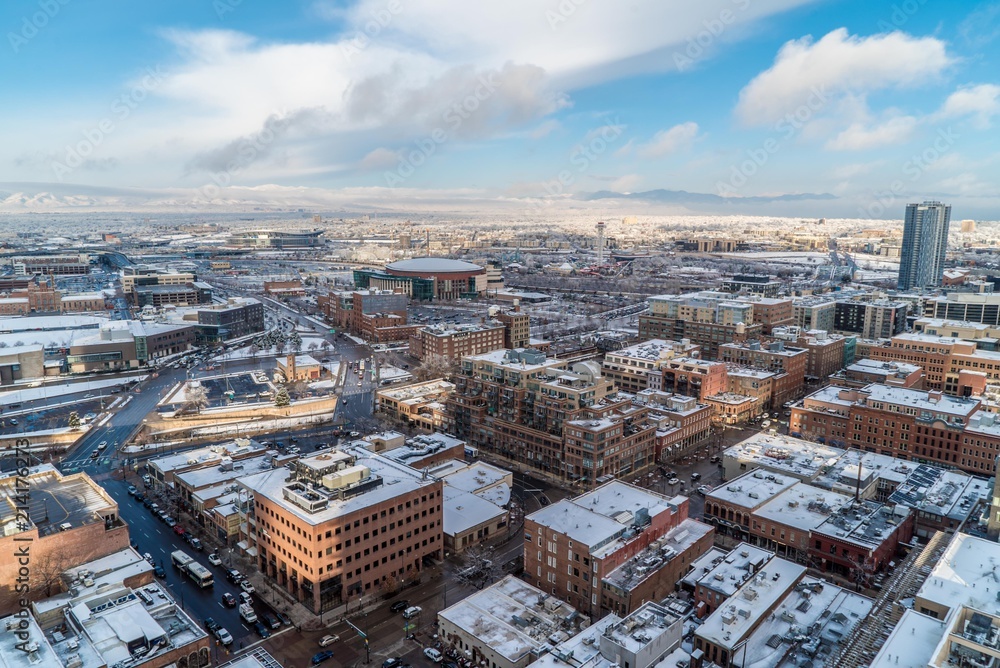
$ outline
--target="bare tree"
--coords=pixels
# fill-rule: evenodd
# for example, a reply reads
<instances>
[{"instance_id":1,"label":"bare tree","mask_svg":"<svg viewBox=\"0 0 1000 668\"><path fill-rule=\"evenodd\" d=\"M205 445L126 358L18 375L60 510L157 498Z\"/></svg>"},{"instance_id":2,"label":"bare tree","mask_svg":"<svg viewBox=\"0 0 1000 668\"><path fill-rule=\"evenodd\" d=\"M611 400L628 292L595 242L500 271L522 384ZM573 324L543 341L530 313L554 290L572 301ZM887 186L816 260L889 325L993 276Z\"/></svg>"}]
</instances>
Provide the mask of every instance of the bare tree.
<instances>
[{"instance_id":1,"label":"bare tree","mask_svg":"<svg viewBox=\"0 0 1000 668\"><path fill-rule=\"evenodd\" d=\"M192 412L199 413L208 406L208 397L205 389L200 383L196 385L194 384L189 385L186 392L186 400L184 405L185 409Z\"/></svg>"},{"instance_id":2,"label":"bare tree","mask_svg":"<svg viewBox=\"0 0 1000 668\"><path fill-rule=\"evenodd\" d=\"M444 357L430 356L421 363L420 365L413 369L412 374L417 381L424 381L439 378L443 378L448 379L458 371L458 361L451 358Z\"/></svg>"},{"instance_id":3,"label":"bare tree","mask_svg":"<svg viewBox=\"0 0 1000 668\"><path fill-rule=\"evenodd\" d=\"M458 578L461 583L472 586L479 590L483 589L498 580L503 574L502 565L497 562L498 556L493 548L476 545L467 549L463 555L463 566L458 572Z\"/></svg>"}]
</instances>

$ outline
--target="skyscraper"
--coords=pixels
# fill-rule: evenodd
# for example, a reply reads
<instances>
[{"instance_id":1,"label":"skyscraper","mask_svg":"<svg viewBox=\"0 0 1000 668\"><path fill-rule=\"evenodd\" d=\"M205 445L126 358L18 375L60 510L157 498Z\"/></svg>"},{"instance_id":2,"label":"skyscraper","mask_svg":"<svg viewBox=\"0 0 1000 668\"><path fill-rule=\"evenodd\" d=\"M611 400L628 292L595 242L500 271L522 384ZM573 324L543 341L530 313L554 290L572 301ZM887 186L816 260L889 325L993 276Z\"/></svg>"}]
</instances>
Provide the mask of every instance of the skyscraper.
<instances>
[{"instance_id":1,"label":"skyscraper","mask_svg":"<svg viewBox=\"0 0 1000 668\"><path fill-rule=\"evenodd\" d=\"M926 201L921 204L908 204L906 209L898 283L898 290L909 290L915 288L935 287L941 284L950 221L951 207L935 201Z\"/></svg>"}]
</instances>

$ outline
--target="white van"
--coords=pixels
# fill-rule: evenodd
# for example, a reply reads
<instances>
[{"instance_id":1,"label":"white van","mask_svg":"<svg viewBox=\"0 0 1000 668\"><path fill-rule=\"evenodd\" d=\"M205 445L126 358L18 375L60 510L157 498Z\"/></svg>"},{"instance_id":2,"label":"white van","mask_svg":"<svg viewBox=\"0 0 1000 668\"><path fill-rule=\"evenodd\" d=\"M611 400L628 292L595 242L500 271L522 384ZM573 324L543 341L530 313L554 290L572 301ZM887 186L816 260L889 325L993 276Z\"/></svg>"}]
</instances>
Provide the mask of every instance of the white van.
<instances>
[{"instance_id":1,"label":"white van","mask_svg":"<svg viewBox=\"0 0 1000 668\"><path fill-rule=\"evenodd\" d=\"M256 622L258 618L257 617L253 609L250 605L244 604L239 607L239 611L240 615L246 622L251 623Z\"/></svg>"},{"instance_id":2,"label":"white van","mask_svg":"<svg viewBox=\"0 0 1000 668\"><path fill-rule=\"evenodd\" d=\"M422 608L418 606L412 606L403 611L403 619L410 619L417 616L422 612Z\"/></svg>"}]
</instances>

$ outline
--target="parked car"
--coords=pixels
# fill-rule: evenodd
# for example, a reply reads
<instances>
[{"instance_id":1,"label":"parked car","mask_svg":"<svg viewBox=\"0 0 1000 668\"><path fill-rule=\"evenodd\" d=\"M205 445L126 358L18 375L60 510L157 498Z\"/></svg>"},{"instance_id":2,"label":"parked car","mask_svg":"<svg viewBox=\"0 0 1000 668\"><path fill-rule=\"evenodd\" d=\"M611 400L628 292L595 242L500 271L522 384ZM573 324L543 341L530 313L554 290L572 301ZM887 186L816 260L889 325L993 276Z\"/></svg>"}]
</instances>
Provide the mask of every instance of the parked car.
<instances>
[{"instance_id":1,"label":"parked car","mask_svg":"<svg viewBox=\"0 0 1000 668\"><path fill-rule=\"evenodd\" d=\"M222 603L227 607L231 608L237 606L237 599L232 593L227 592L222 595Z\"/></svg>"},{"instance_id":2,"label":"parked car","mask_svg":"<svg viewBox=\"0 0 1000 668\"><path fill-rule=\"evenodd\" d=\"M701 479L701 474L697 472L693 472L691 475L691 479L692 481L696 481Z\"/></svg>"},{"instance_id":3,"label":"parked car","mask_svg":"<svg viewBox=\"0 0 1000 668\"><path fill-rule=\"evenodd\" d=\"M320 647L326 647L340 640L339 635L335 634L327 635L320 639L319 644Z\"/></svg>"},{"instance_id":4,"label":"parked car","mask_svg":"<svg viewBox=\"0 0 1000 668\"><path fill-rule=\"evenodd\" d=\"M252 605L252 597L249 593L241 591L239 593L239 597L241 604L248 605Z\"/></svg>"},{"instance_id":5,"label":"parked car","mask_svg":"<svg viewBox=\"0 0 1000 668\"><path fill-rule=\"evenodd\" d=\"M244 579L240 582L240 586L243 591L248 594L252 594L256 591L253 586L249 581Z\"/></svg>"},{"instance_id":6,"label":"parked car","mask_svg":"<svg viewBox=\"0 0 1000 668\"><path fill-rule=\"evenodd\" d=\"M289 616L282 612L276 612L277 617L283 624L287 626L291 626L292 622Z\"/></svg>"},{"instance_id":7,"label":"parked car","mask_svg":"<svg viewBox=\"0 0 1000 668\"><path fill-rule=\"evenodd\" d=\"M204 550L201 541L197 538L191 538L190 543L193 549L199 551Z\"/></svg>"},{"instance_id":8,"label":"parked car","mask_svg":"<svg viewBox=\"0 0 1000 668\"><path fill-rule=\"evenodd\" d=\"M333 652L328 650L324 650L314 655L311 660L311 664L315 666L333 657Z\"/></svg>"},{"instance_id":9,"label":"parked car","mask_svg":"<svg viewBox=\"0 0 1000 668\"><path fill-rule=\"evenodd\" d=\"M422 612L422 608L418 606L412 606L404 611L403 616L406 619L410 619L417 616Z\"/></svg>"},{"instance_id":10,"label":"parked car","mask_svg":"<svg viewBox=\"0 0 1000 668\"><path fill-rule=\"evenodd\" d=\"M175 519L171 517L168 517L164 519L164 521L168 527L175 528L177 528L177 523Z\"/></svg>"},{"instance_id":11,"label":"parked car","mask_svg":"<svg viewBox=\"0 0 1000 668\"><path fill-rule=\"evenodd\" d=\"M405 610L409 607L409 600L401 600L397 601L390 606L390 612L401 612Z\"/></svg>"},{"instance_id":12,"label":"parked car","mask_svg":"<svg viewBox=\"0 0 1000 668\"><path fill-rule=\"evenodd\" d=\"M163 567L157 564L154 569L154 573L156 577L161 578L166 578L166 573Z\"/></svg>"},{"instance_id":13,"label":"parked car","mask_svg":"<svg viewBox=\"0 0 1000 668\"><path fill-rule=\"evenodd\" d=\"M215 553L211 553L213 554L208 555L207 559L210 564L214 566L218 566L222 564L222 559Z\"/></svg>"},{"instance_id":14,"label":"parked car","mask_svg":"<svg viewBox=\"0 0 1000 668\"><path fill-rule=\"evenodd\" d=\"M443 659L442 655L440 651L432 647L428 647L423 650L424 655L433 662L438 663Z\"/></svg>"},{"instance_id":15,"label":"parked car","mask_svg":"<svg viewBox=\"0 0 1000 668\"><path fill-rule=\"evenodd\" d=\"M707 495L708 493L712 491L712 487L708 485L702 485L697 488L697 492L703 496Z\"/></svg>"},{"instance_id":16,"label":"parked car","mask_svg":"<svg viewBox=\"0 0 1000 668\"><path fill-rule=\"evenodd\" d=\"M144 507L148 509L152 508L153 501L149 498L145 497L142 502Z\"/></svg>"},{"instance_id":17,"label":"parked car","mask_svg":"<svg viewBox=\"0 0 1000 668\"><path fill-rule=\"evenodd\" d=\"M397 668L403 664L402 659L398 657L392 657L385 660L382 665L382 668Z\"/></svg>"},{"instance_id":18,"label":"parked car","mask_svg":"<svg viewBox=\"0 0 1000 668\"><path fill-rule=\"evenodd\" d=\"M715 455L710 458L710 463L712 463L717 464L721 462L721 457L717 455Z\"/></svg>"},{"instance_id":19,"label":"parked car","mask_svg":"<svg viewBox=\"0 0 1000 668\"><path fill-rule=\"evenodd\" d=\"M219 641L224 645L229 645L233 643L233 638L229 632L224 628L220 627L220 628L216 630L215 634Z\"/></svg>"},{"instance_id":20,"label":"parked car","mask_svg":"<svg viewBox=\"0 0 1000 668\"><path fill-rule=\"evenodd\" d=\"M254 628L257 634L262 638L267 638L271 635L270 631L264 623L258 621L254 623Z\"/></svg>"},{"instance_id":21,"label":"parked car","mask_svg":"<svg viewBox=\"0 0 1000 668\"><path fill-rule=\"evenodd\" d=\"M228 581L234 584L238 584L243 578L243 575L239 571L234 569L229 569L226 574L226 577Z\"/></svg>"},{"instance_id":22,"label":"parked car","mask_svg":"<svg viewBox=\"0 0 1000 668\"><path fill-rule=\"evenodd\" d=\"M128 489L128 494L134 496L137 492L138 491L136 487L135 486L130 484L127 489Z\"/></svg>"},{"instance_id":23,"label":"parked car","mask_svg":"<svg viewBox=\"0 0 1000 668\"><path fill-rule=\"evenodd\" d=\"M185 529L178 525L173 527L175 534L180 535L184 535L185 533Z\"/></svg>"},{"instance_id":24,"label":"parked car","mask_svg":"<svg viewBox=\"0 0 1000 668\"><path fill-rule=\"evenodd\" d=\"M266 612L261 615L263 619L268 625L272 629L277 629L281 627L281 623L278 618L269 612Z\"/></svg>"},{"instance_id":25,"label":"parked car","mask_svg":"<svg viewBox=\"0 0 1000 668\"><path fill-rule=\"evenodd\" d=\"M210 617L204 620L204 626L209 632L214 634L222 626L216 622Z\"/></svg>"}]
</instances>

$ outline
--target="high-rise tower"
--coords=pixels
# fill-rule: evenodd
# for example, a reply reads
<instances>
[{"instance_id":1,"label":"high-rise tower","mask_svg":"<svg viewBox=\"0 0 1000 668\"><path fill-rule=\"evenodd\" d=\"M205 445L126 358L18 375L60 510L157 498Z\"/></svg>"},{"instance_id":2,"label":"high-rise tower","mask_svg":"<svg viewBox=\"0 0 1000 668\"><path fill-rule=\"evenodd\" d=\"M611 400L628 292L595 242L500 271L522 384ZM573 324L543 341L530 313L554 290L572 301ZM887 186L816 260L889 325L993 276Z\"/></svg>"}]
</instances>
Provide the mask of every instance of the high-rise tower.
<instances>
[{"instance_id":1,"label":"high-rise tower","mask_svg":"<svg viewBox=\"0 0 1000 668\"><path fill-rule=\"evenodd\" d=\"M906 209L898 283L898 290L906 290L939 286L942 280L951 212L951 206L935 201L926 201L921 204L908 204Z\"/></svg>"},{"instance_id":2,"label":"high-rise tower","mask_svg":"<svg viewBox=\"0 0 1000 668\"><path fill-rule=\"evenodd\" d=\"M597 223L596 227L597 233L596 248L597 246L597 265L604 265L604 242L605 224L603 221Z\"/></svg>"}]
</instances>

